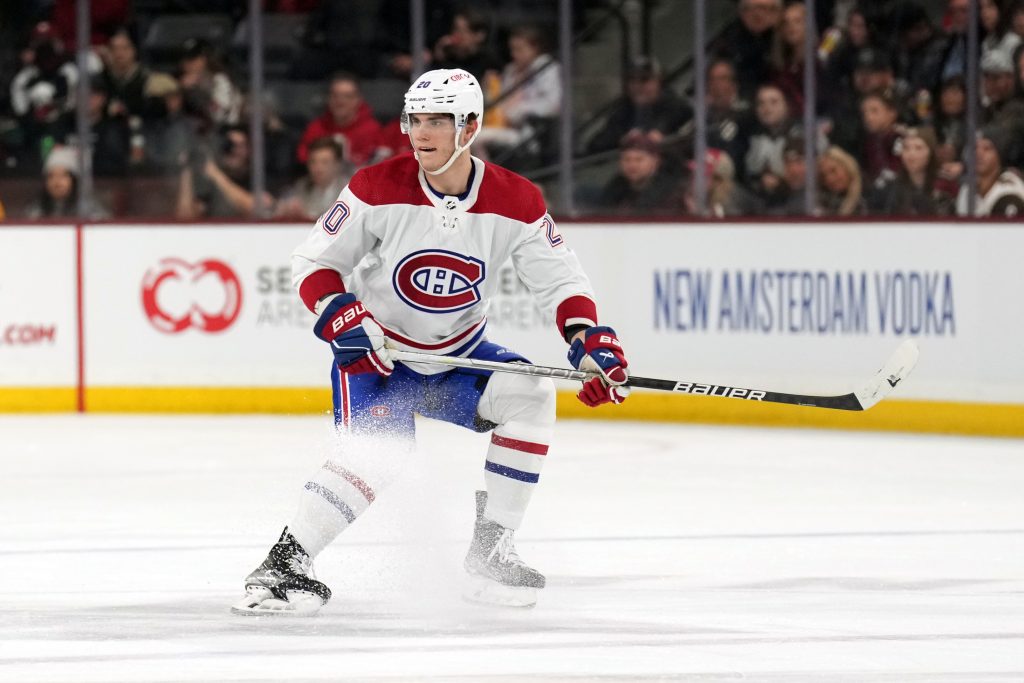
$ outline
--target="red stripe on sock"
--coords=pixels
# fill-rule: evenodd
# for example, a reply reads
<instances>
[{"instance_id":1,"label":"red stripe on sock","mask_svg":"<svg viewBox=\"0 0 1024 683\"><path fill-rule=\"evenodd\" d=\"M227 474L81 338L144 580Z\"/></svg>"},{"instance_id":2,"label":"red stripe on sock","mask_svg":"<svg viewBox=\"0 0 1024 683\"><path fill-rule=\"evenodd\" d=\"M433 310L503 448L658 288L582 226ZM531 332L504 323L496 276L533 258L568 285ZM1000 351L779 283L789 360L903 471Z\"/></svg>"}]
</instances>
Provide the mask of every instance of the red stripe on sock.
<instances>
[{"instance_id":1,"label":"red stripe on sock","mask_svg":"<svg viewBox=\"0 0 1024 683\"><path fill-rule=\"evenodd\" d=\"M332 462L329 461L324 464L324 468L343 478L355 487L366 499L370 503L374 502L375 498L375 494L371 487L363 480L350 471Z\"/></svg>"},{"instance_id":2,"label":"red stripe on sock","mask_svg":"<svg viewBox=\"0 0 1024 683\"><path fill-rule=\"evenodd\" d=\"M496 434L492 434L491 444L510 449L543 456L547 454L549 447L548 445L529 442L500 436Z\"/></svg>"}]
</instances>

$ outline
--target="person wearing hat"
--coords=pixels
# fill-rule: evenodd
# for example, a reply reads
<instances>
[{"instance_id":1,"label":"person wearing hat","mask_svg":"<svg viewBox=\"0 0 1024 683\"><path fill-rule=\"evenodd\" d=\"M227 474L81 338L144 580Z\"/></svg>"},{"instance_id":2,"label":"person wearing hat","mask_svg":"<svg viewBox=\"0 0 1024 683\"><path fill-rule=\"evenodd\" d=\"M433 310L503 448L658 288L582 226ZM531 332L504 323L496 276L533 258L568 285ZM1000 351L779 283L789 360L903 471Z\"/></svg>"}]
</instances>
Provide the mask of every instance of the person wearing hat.
<instances>
[{"instance_id":1,"label":"person wearing hat","mask_svg":"<svg viewBox=\"0 0 1024 683\"><path fill-rule=\"evenodd\" d=\"M78 189L79 155L76 149L66 146L57 146L52 149L45 160L43 168L44 183L39 199L27 209L26 217L33 220L41 220L61 218L80 218L90 220L101 220L109 218L109 212L93 198L88 202L84 214L78 214Z\"/></svg>"},{"instance_id":2,"label":"person wearing hat","mask_svg":"<svg viewBox=\"0 0 1024 683\"><path fill-rule=\"evenodd\" d=\"M664 87L660 64L653 57L639 56L631 64L627 73L625 93L615 101L603 127L591 139L586 147L589 154L616 148L628 133L635 130L645 132L656 131L663 135L669 135L676 132L692 118L693 113L689 105L673 92Z\"/></svg>"},{"instance_id":3,"label":"person wearing hat","mask_svg":"<svg viewBox=\"0 0 1024 683\"><path fill-rule=\"evenodd\" d=\"M651 135L636 131L625 136L620 146L618 172L605 186L598 201L598 207L608 212L635 215L659 215L678 214L682 212L682 200L680 178L671 172L662 161L662 152L659 144Z\"/></svg>"},{"instance_id":4,"label":"person wearing hat","mask_svg":"<svg viewBox=\"0 0 1024 683\"><path fill-rule=\"evenodd\" d=\"M993 51L985 54L981 61L983 102L982 119L985 124L1012 125L1024 118L1024 101L1015 96L1016 86L1015 70L1012 57L1001 51Z\"/></svg>"},{"instance_id":5,"label":"person wearing hat","mask_svg":"<svg viewBox=\"0 0 1024 683\"><path fill-rule=\"evenodd\" d=\"M976 147L977 181L975 211L973 215L977 217L995 216L1019 218L1024 215L1024 181L1015 171L1007 169L1004 157L1012 155L1017 142L1010 131L1004 127L989 125L979 131ZM957 215L968 216L968 192L971 191L966 182L961 185L956 204Z\"/></svg>"}]
</instances>

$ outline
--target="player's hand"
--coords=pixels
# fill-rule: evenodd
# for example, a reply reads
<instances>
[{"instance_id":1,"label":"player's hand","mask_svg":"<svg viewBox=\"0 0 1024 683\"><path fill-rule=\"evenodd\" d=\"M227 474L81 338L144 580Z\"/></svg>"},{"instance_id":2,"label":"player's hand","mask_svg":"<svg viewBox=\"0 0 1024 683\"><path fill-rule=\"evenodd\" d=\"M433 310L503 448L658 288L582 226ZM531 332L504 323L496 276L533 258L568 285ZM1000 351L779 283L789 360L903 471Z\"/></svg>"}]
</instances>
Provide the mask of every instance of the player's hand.
<instances>
[{"instance_id":1,"label":"player's hand","mask_svg":"<svg viewBox=\"0 0 1024 683\"><path fill-rule=\"evenodd\" d=\"M385 346L386 339L380 326L361 302L351 292L335 296L327 301L314 327L315 335L330 344L340 370L349 374L376 373L386 377L394 371L394 365Z\"/></svg>"},{"instance_id":2,"label":"player's hand","mask_svg":"<svg viewBox=\"0 0 1024 683\"><path fill-rule=\"evenodd\" d=\"M624 386L628 379L627 363L620 343L612 327L589 327L584 333L583 339L577 338L573 341L568 354L568 359L576 369L587 372L596 372L598 376L584 382L582 390L577 394L578 400L591 407L611 402L617 404L623 402L630 393L629 387Z\"/></svg>"}]
</instances>

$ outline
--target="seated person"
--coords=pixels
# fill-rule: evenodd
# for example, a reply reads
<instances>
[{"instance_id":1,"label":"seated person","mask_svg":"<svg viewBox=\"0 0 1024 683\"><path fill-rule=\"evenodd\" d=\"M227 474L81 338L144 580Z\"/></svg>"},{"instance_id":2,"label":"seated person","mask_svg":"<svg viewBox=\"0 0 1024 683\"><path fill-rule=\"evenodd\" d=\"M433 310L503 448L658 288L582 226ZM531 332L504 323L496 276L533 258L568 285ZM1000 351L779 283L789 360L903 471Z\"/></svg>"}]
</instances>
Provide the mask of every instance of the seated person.
<instances>
[{"instance_id":1,"label":"seated person","mask_svg":"<svg viewBox=\"0 0 1024 683\"><path fill-rule=\"evenodd\" d=\"M110 212L94 199L89 201L84 213L80 215L78 211L78 188L79 156L77 150L71 147L59 146L52 149L45 160L43 168L44 183L40 199L27 209L26 217L34 220L78 217L89 220L102 220L110 217Z\"/></svg>"},{"instance_id":2,"label":"seated person","mask_svg":"<svg viewBox=\"0 0 1024 683\"><path fill-rule=\"evenodd\" d=\"M307 221L314 221L334 204L342 190L354 174L354 169L343 158L343 151L340 145L331 138L319 138L310 144L306 163L307 175L297 181L277 204L275 211L276 217Z\"/></svg>"},{"instance_id":3,"label":"seated person","mask_svg":"<svg viewBox=\"0 0 1024 683\"><path fill-rule=\"evenodd\" d=\"M681 179L663 163L660 146L652 136L637 131L626 136L620 146L619 173L607 183L597 201L598 207L611 213L631 215L678 214L682 213Z\"/></svg>"},{"instance_id":4,"label":"seated person","mask_svg":"<svg viewBox=\"0 0 1024 683\"><path fill-rule=\"evenodd\" d=\"M247 129L243 127L232 127L225 133L221 147L215 155L208 150L199 149L181 172L176 214L180 220L195 220L201 218L212 218L254 215L257 209L256 199L248 189L250 184L250 147ZM263 201L265 208L273 203L269 194L264 194Z\"/></svg>"},{"instance_id":5,"label":"seated person","mask_svg":"<svg viewBox=\"0 0 1024 683\"><path fill-rule=\"evenodd\" d=\"M534 137L536 133L531 124L531 119L554 119L559 114L562 97L562 88L559 65L543 48L543 35L536 26L520 26L512 30L509 40L509 47L512 59L502 72L499 103L488 108L483 127L476 142L484 146L492 156L498 150L513 147Z\"/></svg>"}]
</instances>

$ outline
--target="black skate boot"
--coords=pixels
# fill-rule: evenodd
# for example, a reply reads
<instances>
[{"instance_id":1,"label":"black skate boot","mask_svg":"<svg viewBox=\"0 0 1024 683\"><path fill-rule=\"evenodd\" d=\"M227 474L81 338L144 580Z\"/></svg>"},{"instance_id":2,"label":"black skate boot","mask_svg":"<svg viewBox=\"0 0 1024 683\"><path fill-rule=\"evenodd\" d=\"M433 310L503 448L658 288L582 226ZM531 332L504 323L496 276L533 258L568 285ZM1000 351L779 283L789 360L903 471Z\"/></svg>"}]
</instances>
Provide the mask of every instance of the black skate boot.
<instances>
[{"instance_id":1,"label":"black skate boot","mask_svg":"<svg viewBox=\"0 0 1024 683\"><path fill-rule=\"evenodd\" d=\"M484 517L483 513L487 499L487 491L476 491L476 520L473 539L463 565L470 576L470 585L463 597L469 601L497 605L519 607L533 607L536 603L536 591L545 587L545 577L522 561L515 550L512 530Z\"/></svg>"},{"instance_id":2,"label":"black skate boot","mask_svg":"<svg viewBox=\"0 0 1024 683\"><path fill-rule=\"evenodd\" d=\"M331 598L331 591L326 585L315 578L311 560L306 552L285 527L278 542L273 546L264 562L245 579L246 597L232 608L232 612L245 615L278 614L298 616L309 616L316 613Z\"/></svg>"}]
</instances>

